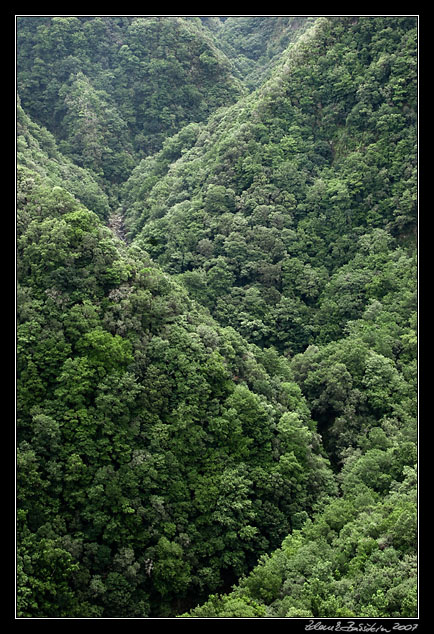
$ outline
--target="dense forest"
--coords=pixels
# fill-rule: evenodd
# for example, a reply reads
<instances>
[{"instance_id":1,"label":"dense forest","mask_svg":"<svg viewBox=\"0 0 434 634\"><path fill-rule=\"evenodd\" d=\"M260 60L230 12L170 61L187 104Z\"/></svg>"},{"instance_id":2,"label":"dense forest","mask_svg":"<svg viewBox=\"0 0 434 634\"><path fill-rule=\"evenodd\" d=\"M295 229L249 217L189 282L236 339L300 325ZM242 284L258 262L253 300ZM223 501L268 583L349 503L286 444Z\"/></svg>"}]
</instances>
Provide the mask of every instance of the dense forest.
<instances>
[{"instance_id":1,"label":"dense forest","mask_svg":"<svg viewBox=\"0 0 434 634\"><path fill-rule=\"evenodd\" d=\"M18 618L414 618L418 616L418 347L418 236L418 19L414 16L20 16L16 18L16 156L16 306L16 435L17 551L16 614Z\"/></svg>"}]
</instances>

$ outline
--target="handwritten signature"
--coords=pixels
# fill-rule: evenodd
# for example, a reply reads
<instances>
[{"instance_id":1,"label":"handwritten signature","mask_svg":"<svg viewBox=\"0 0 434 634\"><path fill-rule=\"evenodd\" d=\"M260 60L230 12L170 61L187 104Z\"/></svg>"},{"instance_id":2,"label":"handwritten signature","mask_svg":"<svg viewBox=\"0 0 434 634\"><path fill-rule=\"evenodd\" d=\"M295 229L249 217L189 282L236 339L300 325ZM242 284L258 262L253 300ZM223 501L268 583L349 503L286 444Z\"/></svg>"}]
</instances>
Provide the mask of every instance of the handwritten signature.
<instances>
[{"instance_id":1,"label":"handwritten signature","mask_svg":"<svg viewBox=\"0 0 434 634\"><path fill-rule=\"evenodd\" d=\"M305 626L305 631L323 631L346 632L350 632L375 633L380 632L389 633L393 631L413 632L418 628L418 624L403 624L396 622L390 625L390 629L376 623L369 624L361 623L357 623L353 621L349 621L344 624L339 621L334 625L323 624L320 620L316 622L312 620Z\"/></svg>"}]
</instances>

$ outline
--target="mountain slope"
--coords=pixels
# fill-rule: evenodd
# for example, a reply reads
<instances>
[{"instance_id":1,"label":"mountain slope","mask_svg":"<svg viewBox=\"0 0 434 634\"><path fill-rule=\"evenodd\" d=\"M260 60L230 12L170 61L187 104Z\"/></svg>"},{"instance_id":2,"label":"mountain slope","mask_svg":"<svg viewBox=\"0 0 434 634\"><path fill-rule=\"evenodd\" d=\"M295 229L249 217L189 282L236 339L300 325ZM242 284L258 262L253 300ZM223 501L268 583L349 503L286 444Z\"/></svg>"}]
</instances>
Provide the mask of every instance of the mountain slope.
<instances>
[{"instance_id":1,"label":"mountain slope","mask_svg":"<svg viewBox=\"0 0 434 634\"><path fill-rule=\"evenodd\" d=\"M326 334L331 289L339 269L355 257L360 238L375 228L385 229L397 242L414 241L417 184L416 123L416 26L412 18L324 18L317 21L282 58L281 64L269 81L251 95L212 116L207 125L186 130L185 137L166 142L166 150L140 163L122 189L128 235L138 241L170 274L179 274L192 295L205 304L220 323L234 325L242 334L261 346L274 345L282 352L297 353L316 341L328 341L336 335ZM340 320L342 333L347 319L360 317L371 296L363 292L363 298L348 300L358 305Z\"/></svg>"},{"instance_id":2,"label":"mountain slope","mask_svg":"<svg viewBox=\"0 0 434 634\"><path fill-rule=\"evenodd\" d=\"M26 145L19 154L18 179L17 255L18 259L17 369L18 575L18 616L23 617L120 617L171 616L207 597L210 592L226 589L254 566L260 553L271 552L336 486L309 411L286 362L272 351L264 352L249 344L231 328L221 328L187 295L186 291L157 268L137 245L128 247L67 190L72 179L55 186L59 168L72 166L59 158L53 139L27 119ZM36 138L45 139L45 145L38 145Z\"/></svg>"},{"instance_id":3,"label":"mountain slope","mask_svg":"<svg viewBox=\"0 0 434 634\"><path fill-rule=\"evenodd\" d=\"M230 63L216 46L208 30L203 28L198 18L162 17L58 17L46 18L26 16L18 18L17 36L18 64L17 76L23 108L36 122L50 130L61 144L62 151L79 165L91 169L106 182L117 183L124 181L138 159L158 149L166 136L174 133L189 122L204 120L214 109L232 102L241 94L242 86L231 74Z\"/></svg>"},{"instance_id":4,"label":"mountain slope","mask_svg":"<svg viewBox=\"0 0 434 634\"><path fill-rule=\"evenodd\" d=\"M18 21L17 194L17 424L18 614L20 618L260 617L415 617L417 610L417 249L417 19L410 16L304 18L287 16L181 17L169 16L31 17Z\"/></svg>"},{"instance_id":5,"label":"mountain slope","mask_svg":"<svg viewBox=\"0 0 434 634\"><path fill-rule=\"evenodd\" d=\"M395 483L388 494L381 498L368 483L360 484L361 466L359 458L344 475L345 496L332 502L313 522L307 522L301 531L294 531L270 557L264 557L252 573L240 582L229 595L214 595L203 605L182 616L192 618L339 618L346 617L369 618L413 618L417 616L417 575L416 542L417 524L416 473L410 466L404 469L405 478L402 483ZM382 453L378 446L371 449L371 460L377 462Z\"/></svg>"},{"instance_id":6,"label":"mountain slope","mask_svg":"<svg viewBox=\"0 0 434 634\"><path fill-rule=\"evenodd\" d=\"M224 20L211 23L210 27L214 31L218 44L234 64L245 84L251 89L258 87L269 76L274 65L279 63L280 56L288 46L296 41L315 21L316 17L290 16L230 16Z\"/></svg>"},{"instance_id":7,"label":"mountain slope","mask_svg":"<svg viewBox=\"0 0 434 634\"><path fill-rule=\"evenodd\" d=\"M89 171L79 167L61 153L52 134L42 127L34 123L25 113L18 97L17 108L17 164L19 173L39 176L54 186L61 186L85 205L92 209L100 218L107 219L110 209L110 200L106 194Z\"/></svg>"}]
</instances>

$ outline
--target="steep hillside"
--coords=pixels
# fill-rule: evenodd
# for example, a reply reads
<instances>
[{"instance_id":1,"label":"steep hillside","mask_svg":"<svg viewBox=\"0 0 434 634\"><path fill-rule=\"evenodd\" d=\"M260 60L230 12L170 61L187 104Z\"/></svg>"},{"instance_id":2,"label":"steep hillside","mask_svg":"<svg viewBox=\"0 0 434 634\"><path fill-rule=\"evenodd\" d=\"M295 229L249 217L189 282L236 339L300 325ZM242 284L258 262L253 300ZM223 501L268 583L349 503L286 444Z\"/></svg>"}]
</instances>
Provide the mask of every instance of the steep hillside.
<instances>
[{"instance_id":1,"label":"steep hillside","mask_svg":"<svg viewBox=\"0 0 434 634\"><path fill-rule=\"evenodd\" d=\"M368 303L387 291L367 286L368 271L345 283L342 278L372 229L386 230L391 250L400 243L414 246L417 183L416 78L417 65L414 18L322 18L289 49L271 79L257 91L211 117L207 125L186 128L180 136L166 142L164 150L139 164L122 190L128 233L168 272L179 275L191 294L208 307L220 323L233 326L257 345L272 345L289 355L303 351L309 344L329 341L343 334L346 322L361 316Z\"/></svg>"},{"instance_id":2,"label":"steep hillside","mask_svg":"<svg viewBox=\"0 0 434 634\"><path fill-rule=\"evenodd\" d=\"M395 482L386 495L379 496L379 482L370 484L368 473L373 464L378 465L398 451L398 445L378 435L365 459L356 459L343 475L344 496L335 500L313 522L307 521L302 530L294 531L271 556L264 556L258 566L226 596L213 595L207 603L182 616L193 618L329 618L356 617L360 619L373 618L416 618L418 611L417 592L416 517L417 513L416 476L414 469L404 467L404 481ZM380 627L377 621L373 627Z\"/></svg>"},{"instance_id":3,"label":"steep hillside","mask_svg":"<svg viewBox=\"0 0 434 634\"><path fill-rule=\"evenodd\" d=\"M17 20L17 563L17 614L19 618L409 618L417 615L417 52L416 17L208 16L23 16Z\"/></svg>"},{"instance_id":4,"label":"steep hillside","mask_svg":"<svg viewBox=\"0 0 434 634\"><path fill-rule=\"evenodd\" d=\"M34 123L25 113L18 97L17 110L17 158L18 174L28 174L30 178L35 173L53 186L61 186L86 206L93 210L100 218L107 219L110 211L110 200L90 171L77 166L60 152L53 135L44 128Z\"/></svg>"},{"instance_id":5,"label":"steep hillside","mask_svg":"<svg viewBox=\"0 0 434 634\"><path fill-rule=\"evenodd\" d=\"M189 122L203 120L218 107L235 101L242 89L239 81L231 75L230 63L215 45L207 29L203 28L199 18L162 17L58 17L46 18L26 16L18 19L17 32L18 70L17 76L23 108L36 122L48 128L61 143L61 150L79 165L90 169L107 182L118 183L125 179L138 158L157 150L166 136L174 133Z\"/></svg>"},{"instance_id":6,"label":"steep hillside","mask_svg":"<svg viewBox=\"0 0 434 634\"><path fill-rule=\"evenodd\" d=\"M303 34L305 30L312 26L317 18L313 17L294 16L231 16L223 20L215 19L210 23L205 22L215 33L217 42L224 52L231 60L246 86L250 89L256 88L268 78L274 65L279 63L280 55Z\"/></svg>"},{"instance_id":7,"label":"steep hillside","mask_svg":"<svg viewBox=\"0 0 434 634\"><path fill-rule=\"evenodd\" d=\"M286 361L272 351L264 352L246 342L231 328L221 328L188 297L186 291L158 269L138 246L126 247L99 219L67 190L70 180L65 178L63 187L55 185L62 162L50 134L27 120L26 147L19 155L18 186L18 311L17 458L18 480L18 616L23 617L98 617L171 616L214 591L224 589L252 568L261 552L271 552L292 529L300 526L324 496L335 493L335 483L308 409ZM41 166L32 171L29 155Z\"/></svg>"}]
</instances>

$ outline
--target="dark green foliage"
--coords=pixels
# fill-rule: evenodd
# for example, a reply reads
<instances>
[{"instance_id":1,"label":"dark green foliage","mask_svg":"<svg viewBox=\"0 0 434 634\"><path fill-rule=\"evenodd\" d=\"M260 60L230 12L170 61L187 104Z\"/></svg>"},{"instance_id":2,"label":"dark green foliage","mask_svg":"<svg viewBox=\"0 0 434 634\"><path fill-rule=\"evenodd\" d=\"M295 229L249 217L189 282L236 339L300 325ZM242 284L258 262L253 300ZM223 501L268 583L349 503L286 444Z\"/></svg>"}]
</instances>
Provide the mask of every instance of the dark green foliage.
<instances>
[{"instance_id":1,"label":"dark green foliage","mask_svg":"<svg viewBox=\"0 0 434 634\"><path fill-rule=\"evenodd\" d=\"M417 387L417 255L415 245L417 194L417 20L413 17L170 16L42 17L18 18L17 195L17 616L111 618L156 617L237 618L415 617L417 609L416 545Z\"/></svg>"},{"instance_id":2,"label":"dark green foliage","mask_svg":"<svg viewBox=\"0 0 434 634\"><path fill-rule=\"evenodd\" d=\"M61 153L53 136L44 128L39 126L30 120L23 110L18 99L17 112L17 148L18 178L21 182L18 194L26 197L26 190L42 183L41 176L54 186L61 186L102 218L108 217L110 209L109 199L106 194L89 171L76 166ZM45 195L53 195L51 189Z\"/></svg>"},{"instance_id":3,"label":"dark green foliage","mask_svg":"<svg viewBox=\"0 0 434 634\"><path fill-rule=\"evenodd\" d=\"M25 111L38 123L49 129L61 143L62 152L80 166L89 168L108 186L124 181L140 158L160 148L165 138L192 121L203 121L215 108L233 101L240 95L241 85L232 75L229 62L196 18L124 17L31 17L18 17L17 37L19 90Z\"/></svg>"},{"instance_id":4,"label":"dark green foliage","mask_svg":"<svg viewBox=\"0 0 434 634\"><path fill-rule=\"evenodd\" d=\"M301 530L294 531L272 555L264 557L252 573L238 584L231 594L219 598L218 603L213 597L205 604L182 616L199 617L238 617L239 605L254 605L257 617L277 618L290 617L320 617L325 618L352 617L367 618L396 617L415 617L417 610L417 574L415 553L417 532L416 515L415 470L406 465L401 472L403 482L395 486L381 499L371 486L360 481L352 482L344 497L330 502L312 521L308 521ZM345 486L351 471L343 470L342 481Z\"/></svg>"},{"instance_id":5,"label":"dark green foliage","mask_svg":"<svg viewBox=\"0 0 434 634\"><path fill-rule=\"evenodd\" d=\"M372 239L412 244L416 217L416 71L415 22L402 18L393 19L393 38L386 18L324 19L318 20L283 56L270 81L226 111L214 115L199 133L194 146L184 152L168 171L164 152L137 166L124 190L126 221L130 236L136 238L168 272L179 274L192 295L207 306L220 323L233 325L256 345L277 347L280 352L299 353L315 341L330 341L342 335L346 322L360 318L370 297L388 292L384 276L372 282L371 277L381 264L372 260L372 269L347 271L352 258L364 258L369 232L382 228L384 239L374 234ZM366 57L365 22L375 43ZM369 123L356 117L364 108L369 108ZM262 306L251 298L256 295L265 301ZM397 80L398 67L406 78ZM399 84L399 98L394 96Z\"/></svg>"},{"instance_id":6,"label":"dark green foliage","mask_svg":"<svg viewBox=\"0 0 434 634\"><path fill-rule=\"evenodd\" d=\"M188 299L184 291L154 266L140 249L126 250L92 213L61 188L50 190L48 183L31 189L26 180L26 196L20 195L18 249L19 269L18 366L20 513L24 523L20 533L20 616L126 616L171 615L176 605L190 605L189 596L204 596L248 571L255 562L257 550L272 550L291 529L299 513L313 509L322 495L333 494L335 486L303 397L292 380L288 364L249 346L234 330L220 328ZM50 565L56 568L56 576L46 579ZM260 362L262 354L269 371Z\"/></svg>"},{"instance_id":7,"label":"dark green foliage","mask_svg":"<svg viewBox=\"0 0 434 634\"><path fill-rule=\"evenodd\" d=\"M280 54L291 44L310 26L314 23L315 18L311 17L271 16L230 16L224 22L207 24L215 33L218 42L222 49L233 62L235 67L249 88L255 88L269 76L274 65L278 64Z\"/></svg>"}]
</instances>

